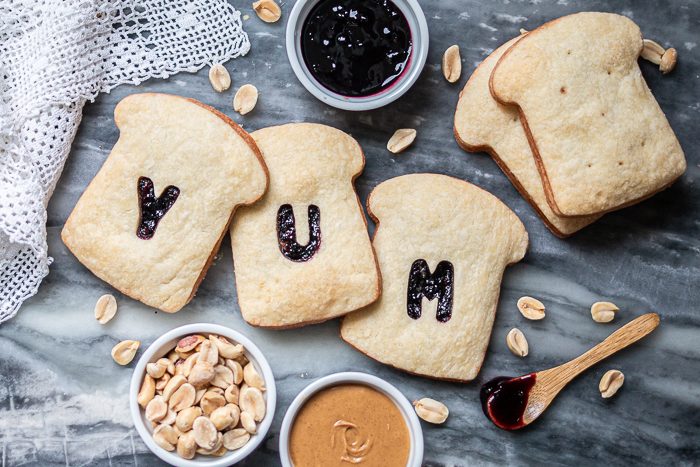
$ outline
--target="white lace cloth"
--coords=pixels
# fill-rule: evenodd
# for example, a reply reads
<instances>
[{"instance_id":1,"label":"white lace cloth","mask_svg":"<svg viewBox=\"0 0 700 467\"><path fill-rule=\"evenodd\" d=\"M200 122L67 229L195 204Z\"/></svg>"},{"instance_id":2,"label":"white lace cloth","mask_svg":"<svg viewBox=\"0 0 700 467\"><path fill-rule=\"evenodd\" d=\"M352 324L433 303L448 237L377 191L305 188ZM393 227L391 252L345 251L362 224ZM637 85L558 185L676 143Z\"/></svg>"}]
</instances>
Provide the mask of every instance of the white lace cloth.
<instances>
[{"instance_id":1,"label":"white lace cloth","mask_svg":"<svg viewBox=\"0 0 700 467\"><path fill-rule=\"evenodd\" d=\"M81 118L83 106L87 100L122 83L136 84L153 77L165 78L180 71L194 72L206 65L223 62L249 52L250 44L241 22L240 13L224 0L0 0L0 323L15 315L23 301L35 294L52 260L47 253L46 230L46 207L63 167Z\"/></svg>"}]
</instances>

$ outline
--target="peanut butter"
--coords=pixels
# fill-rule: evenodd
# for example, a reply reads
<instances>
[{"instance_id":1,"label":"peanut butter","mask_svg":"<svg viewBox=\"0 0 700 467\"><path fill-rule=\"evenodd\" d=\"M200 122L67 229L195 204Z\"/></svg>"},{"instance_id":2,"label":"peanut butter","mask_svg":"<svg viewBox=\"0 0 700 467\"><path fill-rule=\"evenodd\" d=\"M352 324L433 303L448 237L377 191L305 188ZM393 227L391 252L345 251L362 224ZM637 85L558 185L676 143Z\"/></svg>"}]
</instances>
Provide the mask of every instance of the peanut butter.
<instances>
[{"instance_id":1,"label":"peanut butter","mask_svg":"<svg viewBox=\"0 0 700 467\"><path fill-rule=\"evenodd\" d=\"M410 443L408 428L401 412L391 399L380 391L361 384L346 384L325 389L312 396L299 411L292 427L289 448L294 467L343 466L358 465L362 467L380 466L385 467L405 467L408 460Z\"/></svg>"}]
</instances>

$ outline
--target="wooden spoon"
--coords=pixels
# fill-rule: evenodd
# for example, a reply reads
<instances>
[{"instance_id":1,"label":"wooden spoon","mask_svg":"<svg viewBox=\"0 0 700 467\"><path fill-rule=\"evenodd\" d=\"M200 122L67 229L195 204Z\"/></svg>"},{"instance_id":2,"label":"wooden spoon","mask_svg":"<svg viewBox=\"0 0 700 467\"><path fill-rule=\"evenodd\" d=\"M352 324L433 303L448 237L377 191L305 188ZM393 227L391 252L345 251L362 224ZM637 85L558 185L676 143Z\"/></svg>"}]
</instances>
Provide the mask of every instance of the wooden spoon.
<instances>
[{"instance_id":1,"label":"wooden spoon","mask_svg":"<svg viewBox=\"0 0 700 467\"><path fill-rule=\"evenodd\" d=\"M660 324L659 316L655 313L648 313L637 318L617 330L603 341L580 356L559 366L546 370L514 378L500 377L487 382L481 389L482 406L487 417L499 427L508 430L514 430L529 425L543 413L558 394L569 382L593 365L637 341L653 331Z\"/></svg>"}]
</instances>

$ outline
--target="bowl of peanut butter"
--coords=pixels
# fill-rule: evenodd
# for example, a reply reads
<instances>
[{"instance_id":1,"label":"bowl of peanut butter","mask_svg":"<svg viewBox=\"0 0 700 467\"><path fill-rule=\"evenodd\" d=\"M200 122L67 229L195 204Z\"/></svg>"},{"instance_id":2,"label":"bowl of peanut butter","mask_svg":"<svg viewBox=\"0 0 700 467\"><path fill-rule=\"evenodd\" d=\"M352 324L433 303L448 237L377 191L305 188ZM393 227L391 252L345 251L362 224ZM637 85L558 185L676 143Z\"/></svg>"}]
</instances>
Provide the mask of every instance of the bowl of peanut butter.
<instances>
[{"instance_id":1,"label":"bowl of peanut butter","mask_svg":"<svg viewBox=\"0 0 700 467\"><path fill-rule=\"evenodd\" d=\"M344 372L323 377L310 384L299 393L286 412L280 432L280 456L283 467L332 466L345 466L354 464L360 467L391 467L420 467L423 457L423 436L419 420L407 398L395 387L378 377L360 372Z\"/></svg>"}]
</instances>

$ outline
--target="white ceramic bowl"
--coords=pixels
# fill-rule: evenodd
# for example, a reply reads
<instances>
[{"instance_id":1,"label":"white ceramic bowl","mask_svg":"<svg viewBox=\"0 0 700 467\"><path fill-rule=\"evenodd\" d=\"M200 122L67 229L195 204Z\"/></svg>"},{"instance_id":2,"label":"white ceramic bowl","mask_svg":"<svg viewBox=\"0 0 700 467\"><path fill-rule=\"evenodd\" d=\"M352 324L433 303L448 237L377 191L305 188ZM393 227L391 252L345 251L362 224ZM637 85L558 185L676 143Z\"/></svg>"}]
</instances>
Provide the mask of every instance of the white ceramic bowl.
<instances>
[{"instance_id":1,"label":"white ceramic bowl","mask_svg":"<svg viewBox=\"0 0 700 467\"><path fill-rule=\"evenodd\" d=\"M286 28L286 46L288 58L295 74L305 88L320 100L331 106L345 110L360 111L378 108L393 102L406 92L417 80L425 64L428 52L429 36L427 23L423 12L417 0L392 0L404 15L410 28L413 45L412 52L405 70L393 85L379 93L364 97L348 97L332 92L317 81L309 71L304 61L301 50L301 30L304 22L311 9L319 0L298 0L290 12Z\"/></svg>"},{"instance_id":2,"label":"white ceramic bowl","mask_svg":"<svg viewBox=\"0 0 700 467\"><path fill-rule=\"evenodd\" d=\"M205 323L199 323L182 326L166 333L153 342L140 358L134 370L130 387L130 410L136 430L150 450L161 459L170 464L183 467L220 467L232 465L247 457L263 440L271 425L276 405L276 389L273 373L266 359L258 347L244 335L227 327ZM265 416L258 426L258 431L242 449L229 452L221 457L197 455L191 460L182 459L175 451L169 452L157 445L153 439L150 425L137 401L137 397L144 377L146 364L162 358L174 348L180 338L193 334L216 334L222 336L235 343L241 343L245 348L248 359L255 364L256 368L265 380L266 390L264 394L266 401L267 408Z\"/></svg>"},{"instance_id":3,"label":"white ceramic bowl","mask_svg":"<svg viewBox=\"0 0 700 467\"><path fill-rule=\"evenodd\" d=\"M380 391L389 397L396 405L403 415L409 431L410 443L410 449L407 467L420 467L423 459L424 443L420 422L412 406L403 394L395 387L381 378L361 372L343 372L329 375L321 378L310 384L300 392L291 404L286 413L281 427L280 438L280 457L283 467L293 467L289 450L289 440L292 426L299 411L309 398L321 390L326 388L343 384L363 384Z\"/></svg>"}]
</instances>

